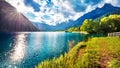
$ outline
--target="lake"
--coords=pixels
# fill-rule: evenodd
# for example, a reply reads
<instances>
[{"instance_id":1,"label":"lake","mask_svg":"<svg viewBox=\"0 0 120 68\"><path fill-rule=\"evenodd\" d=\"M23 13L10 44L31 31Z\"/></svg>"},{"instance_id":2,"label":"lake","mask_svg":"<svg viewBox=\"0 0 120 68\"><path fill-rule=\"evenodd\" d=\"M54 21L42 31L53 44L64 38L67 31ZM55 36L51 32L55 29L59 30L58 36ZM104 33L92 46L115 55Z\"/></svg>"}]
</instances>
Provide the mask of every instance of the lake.
<instances>
[{"instance_id":1,"label":"lake","mask_svg":"<svg viewBox=\"0 0 120 68\"><path fill-rule=\"evenodd\" d=\"M22 32L10 33L6 33L0 32L0 68L34 68L34 66L38 64L38 63L47 59L52 59L54 57L59 57L60 55L66 53L64 52L68 52L69 48L71 48L79 42L83 40L83 38L84 40L86 35L78 33L61 32Z\"/></svg>"}]
</instances>

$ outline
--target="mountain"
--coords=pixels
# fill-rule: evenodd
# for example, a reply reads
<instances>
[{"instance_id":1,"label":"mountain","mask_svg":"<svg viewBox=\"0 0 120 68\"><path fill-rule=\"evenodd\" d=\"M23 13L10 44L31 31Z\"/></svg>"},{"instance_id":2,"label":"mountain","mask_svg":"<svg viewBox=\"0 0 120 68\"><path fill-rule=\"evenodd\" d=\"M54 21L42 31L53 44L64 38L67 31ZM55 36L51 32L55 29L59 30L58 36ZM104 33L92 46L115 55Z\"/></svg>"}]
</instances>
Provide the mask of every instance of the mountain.
<instances>
[{"instance_id":1,"label":"mountain","mask_svg":"<svg viewBox=\"0 0 120 68\"><path fill-rule=\"evenodd\" d=\"M97 8L94 10L85 14L76 20L75 21L71 20L67 21L69 22L64 22L60 24L58 24L55 26L51 26L46 24L40 23L34 23L36 27L37 26L39 29L39 26L42 27L43 30L65 30L71 27L74 27L82 25L83 21L86 19L95 19L107 14L117 14L115 13L120 14L120 8L119 7L115 7L110 4L106 3L103 7L99 8Z\"/></svg>"},{"instance_id":2,"label":"mountain","mask_svg":"<svg viewBox=\"0 0 120 68\"><path fill-rule=\"evenodd\" d=\"M34 22L34 24L37 28L42 30L45 31L49 31L62 30L68 29L71 25L72 28L73 21L71 19L70 21L72 22L64 22L61 24L57 24L56 26L50 25L44 23Z\"/></svg>"},{"instance_id":3,"label":"mountain","mask_svg":"<svg viewBox=\"0 0 120 68\"><path fill-rule=\"evenodd\" d=\"M83 22L85 19L93 19L93 20L107 14L107 15L112 14L120 14L120 7L115 7L110 4L106 3L102 8L97 8L94 10L90 12L88 12L88 13L83 15L83 16L76 20L74 26L80 26Z\"/></svg>"},{"instance_id":4,"label":"mountain","mask_svg":"<svg viewBox=\"0 0 120 68\"><path fill-rule=\"evenodd\" d=\"M17 12L15 8L5 1L4 0L0 0L0 31L14 32L25 31L38 31L38 30L26 17L22 14L18 12Z\"/></svg>"}]
</instances>

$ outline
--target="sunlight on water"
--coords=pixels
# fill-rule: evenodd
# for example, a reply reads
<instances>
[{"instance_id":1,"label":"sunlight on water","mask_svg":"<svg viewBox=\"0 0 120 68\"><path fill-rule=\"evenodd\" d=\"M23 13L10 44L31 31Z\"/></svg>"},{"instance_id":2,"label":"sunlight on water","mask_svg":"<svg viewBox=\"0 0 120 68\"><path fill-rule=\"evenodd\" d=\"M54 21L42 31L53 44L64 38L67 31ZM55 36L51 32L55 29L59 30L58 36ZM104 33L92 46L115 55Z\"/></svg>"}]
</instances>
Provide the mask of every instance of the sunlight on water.
<instances>
[{"instance_id":1,"label":"sunlight on water","mask_svg":"<svg viewBox=\"0 0 120 68\"><path fill-rule=\"evenodd\" d=\"M78 44L76 43L80 41L85 37L81 34L77 33L71 33L67 32L69 33L63 32L18 32L14 33L10 33L10 35L9 36L3 35L5 34L1 35L3 34L0 35L4 38L0 38L0 39L4 41L0 41L0 45L3 45L1 46L0 47L2 50L0 54L0 68L34 68L35 65L47 59L52 59L54 57L60 57L58 56L65 53L70 49L68 48L72 48L75 44Z\"/></svg>"},{"instance_id":2,"label":"sunlight on water","mask_svg":"<svg viewBox=\"0 0 120 68\"><path fill-rule=\"evenodd\" d=\"M52 32L47 32L46 36L47 35L48 36L48 40L50 40L46 43L50 44L50 47L54 48L54 52L56 50L57 46L56 46L58 42L58 41L56 40L61 39L61 37L58 37L64 35L64 32L59 33L61 32L54 32L50 33ZM63 40L64 41L60 43L62 44L63 43L65 42L65 37L64 39L63 37L61 41ZM57 41L52 41L55 40Z\"/></svg>"},{"instance_id":3,"label":"sunlight on water","mask_svg":"<svg viewBox=\"0 0 120 68\"><path fill-rule=\"evenodd\" d=\"M14 48L12 49L12 53L10 55L10 59L13 60L11 61L15 63L21 61L21 59L23 59L25 55L26 49L26 35L24 34L21 34L17 35L15 39Z\"/></svg>"}]
</instances>

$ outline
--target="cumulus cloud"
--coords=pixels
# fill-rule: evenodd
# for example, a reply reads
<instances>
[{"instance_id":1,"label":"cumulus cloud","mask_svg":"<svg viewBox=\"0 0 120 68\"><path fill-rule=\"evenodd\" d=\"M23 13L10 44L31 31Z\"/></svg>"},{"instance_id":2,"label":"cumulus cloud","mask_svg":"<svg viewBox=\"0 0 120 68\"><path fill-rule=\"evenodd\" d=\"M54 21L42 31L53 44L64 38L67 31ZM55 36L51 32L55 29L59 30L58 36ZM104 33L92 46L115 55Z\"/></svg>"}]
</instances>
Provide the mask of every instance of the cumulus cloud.
<instances>
[{"instance_id":1,"label":"cumulus cloud","mask_svg":"<svg viewBox=\"0 0 120 68\"><path fill-rule=\"evenodd\" d=\"M39 9L40 5L38 3L32 0L24 0L24 4L27 6L29 6L33 7L34 11L38 12L39 10L40 12L40 7Z\"/></svg>"},{"instance_id":2,"label":"cumulus cloud","mask_svg":"<svg viewBox=\"0 0 120 68\"><path fill-rule=\"evenodd\" d=\"M113 0L115 1L111 0L5 0L8 2L12 5L17 9L21 9L23 11L21 11L29 20L33 22L44 23L51 25L55 25L59 23L65 22L69 20L75 20L77 19L84 14L91 11L97 7L101 7L106 3L110 3L115 6L119 6L120 6L119 4L120 2L120 0Z\"/></svg>"},{"instance_id":3,"label":"cumulus cloud","mask_svg":"<svg viewBox=\"0 0 120 68\"><path fill-rule=\"evenodd\" d=\"M114 6L119 6L120 8L120 0L104 0L104 3L110 3Z\"/></svg>"}]
</instances>

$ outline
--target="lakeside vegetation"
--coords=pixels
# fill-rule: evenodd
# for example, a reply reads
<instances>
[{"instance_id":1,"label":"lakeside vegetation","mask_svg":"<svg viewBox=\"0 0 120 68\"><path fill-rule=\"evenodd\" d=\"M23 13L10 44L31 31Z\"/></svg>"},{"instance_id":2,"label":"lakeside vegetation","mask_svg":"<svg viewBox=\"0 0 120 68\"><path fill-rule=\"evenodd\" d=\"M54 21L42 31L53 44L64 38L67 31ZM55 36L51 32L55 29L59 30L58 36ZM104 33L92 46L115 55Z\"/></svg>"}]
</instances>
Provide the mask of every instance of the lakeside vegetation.
<instances>
[{"instance_id":1,"label":"lakeside vegetation","mask_svg":"<svg viewBox=\"0 0 120 68\"><path fill-rule=\"evenodd\" d=\"M67 30L68 32L77 31L85 31L91 34L96 33L105 33L103 34L111 32L116 32L120 31L120 15L118 14L112 14L114 15L104 16L102 17L94 20L90 19L88 19L84 20L83 24L81 26L77 27L72 27Z\"/></svg>"},{"instance_id":2,"label":"lakeside vegetation","mask_svg":"<svg viewBox=\"0 0 120 68\"><path fill-rule=\"evenodd\" d=\"M51 59L51 60L49 59L42 62L37 65L36 68L120 68L120 40L119 42L120 38L118 37L98 37L100 38L95 37L90 39L86 42L81 42L79 43L75 46L66 54L62 55L58 58Z\"/></svg>"},{"instance_id":3,"label":"lakeside vegetation","mask_svg":"<svg viewBox=\"0 0 120 68\"><path fill-rule=\"evenodd\" d=\"M118 37L106 37L106 34L112 32L116 32L120 31L120 15L116 14L112 14L114 15L104 16L102 17L94 20L90 19L86 19L81 26L77 27L73 27L65 31L70 32L78 32L85 33L87 34L86 38L88 38L82 42L80 42L71 49L70 48L69 52L62 55L58 58L54 57L53 59L48 59L40 63L35 67L38 68L120 68L120 38Z\"/></svg>"}]
</instances>

